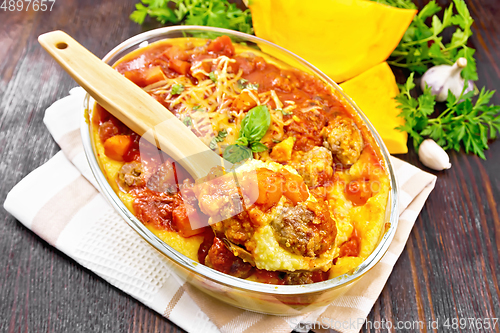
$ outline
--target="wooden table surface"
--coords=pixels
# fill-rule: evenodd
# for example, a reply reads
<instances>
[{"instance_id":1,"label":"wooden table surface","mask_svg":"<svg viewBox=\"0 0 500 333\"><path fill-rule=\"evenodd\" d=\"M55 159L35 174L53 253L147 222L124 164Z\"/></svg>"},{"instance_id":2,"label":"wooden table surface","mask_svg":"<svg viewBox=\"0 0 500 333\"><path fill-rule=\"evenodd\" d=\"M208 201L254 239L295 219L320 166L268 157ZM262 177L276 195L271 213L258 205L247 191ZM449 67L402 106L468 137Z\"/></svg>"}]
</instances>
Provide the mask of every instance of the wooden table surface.
<instances>
[{"instance_id":1,"label":"wooden table surface","mask_svg":"<svg viewBox=\"0 0 500 333\"><path fill-rule=\"evenodd\" d=\"M469 318L500 318L500 221L497 203L500 199L500 139L490 144L486 161L464 153L451 153L452 169L439 173L436 186L416 222L406 247L398 261L382 293L368 316L368 320L406 323L439 321L441 325L446 319ZM37 36L45 32L58 29L64 30L101 58L119 42L152 27L140 27L128 19L136 0L90 1L56 0L51 11L0 11L0 171L2 176L0 186L0 203L4 201L9 190L30 172L50 159L59 149L42 122L45 109L58 99L65 96L76 83L45 53L37 42ZM49 245L7 213L2 206L0 213L0 332L182 332L177 326L82 267ZM475 22L470 45L476 48L479 78L478 85L493 89L500 88L500 0L467 0L468 5ZM400 157L417 166L424 168L413 151ZM388 330L400 332L417 331L405 328ZM494 104L500 104L500 92L493 99ZM451 1L439 1L443 6ZM463 329L458 331L467 332L475 330Z\"/></svg>"}]
</instances>

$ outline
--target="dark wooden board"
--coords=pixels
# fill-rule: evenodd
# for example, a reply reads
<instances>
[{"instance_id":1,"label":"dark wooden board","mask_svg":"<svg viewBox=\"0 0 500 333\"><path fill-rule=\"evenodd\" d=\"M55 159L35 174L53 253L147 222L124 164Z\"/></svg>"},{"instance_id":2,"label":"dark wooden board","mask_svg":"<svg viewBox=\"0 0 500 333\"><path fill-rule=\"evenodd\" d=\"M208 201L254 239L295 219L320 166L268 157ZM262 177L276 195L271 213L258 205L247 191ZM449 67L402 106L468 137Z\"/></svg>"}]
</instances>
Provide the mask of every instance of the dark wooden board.
<instances>
[{"instance_id":1,"label":"dark wooden board","mask_svg":"<svg viewBox=\"0 0 500 333\"><path fill-rule=\"evenodd\" d=\"M405 324L421 321L427 324L438 319L441 326L438 331L454 331L441 329L446 318L484 318L500 317L500 221L497 203L500 198L500 141L491 142L491 149L486 153L487 161L460 152L451 154L453 169L438 173L438 182L416 223L405 250L398 261L387 284L368 317L369 322L386 321ZM56 0L52 12L0 12L0 175L0 203L4 201L9 190L26 175L52 157L59 149L42 123L44 111L54 101L66 95L75 84L40 47L35 39L42 33L57 29L64 30L100 57L118 43L153 26L140 27L127 19L136 0L96 1ZM80 266L45 242L0 208L0 332L183 332L177 326ZM468 0L468 5L476 22L471 43L477 50L479 85L493 89L500 88L500 5L497 0ZM423 168L414 152L399 157ZM384 331L399 332L420 331L416 329L371 329L364 327L365 332ZM493 98L494 104L500 104L500 93ZM450 1L437 1L443 6ZM474 330L463 329L458 331L467 332ZM426 326L425 331L434 331Z\"/></svg>"}]
</instances>

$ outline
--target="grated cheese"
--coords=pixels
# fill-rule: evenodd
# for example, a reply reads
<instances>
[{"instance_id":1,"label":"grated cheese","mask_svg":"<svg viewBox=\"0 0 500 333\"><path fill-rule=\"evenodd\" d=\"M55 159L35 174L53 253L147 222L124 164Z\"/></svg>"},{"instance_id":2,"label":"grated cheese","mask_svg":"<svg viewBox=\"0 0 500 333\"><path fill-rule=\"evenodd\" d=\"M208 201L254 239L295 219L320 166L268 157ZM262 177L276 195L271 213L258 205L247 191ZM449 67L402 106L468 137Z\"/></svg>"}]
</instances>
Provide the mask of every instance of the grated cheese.
<instances>
[{"instance_id":1,"label":"grated cheese","mask_svg":"<svg viewBox=\"0 0 500 333\"><path fill-rule=\"evenodd\" d=\"M244 92L255 101L256 105L267 105L271 111L271 123L268 131L262 141L264 144L273 140L285 140L283 114L278 111L274 111L274 106L280 110L284 105L274 90L259 93L256 89L242 88L238 81L242 78L242 69L236 73L230 72L229 64L237 61L222 55L214 59L209 58L194 62L191 67L191 74L197 81L196 85L189 77L183 75L158 82L144 88L146 92L164 101L167 108L180 119L191 117L193 132L208 146L219 131L226 129L228 134L221 142L217 142L220 148L234 143L238 138L240 125L246 114L246 110L238 110L233 107L233 102ZM184 89L179 95L172 95L171 91L174 84L182 84ZM204 63L209 63L215 77L215 82L210 78L210 74L204 68ZM289 112L296 107L293 102L286 101L288 105L283 109Z\"/></svg>"}]
</instances>

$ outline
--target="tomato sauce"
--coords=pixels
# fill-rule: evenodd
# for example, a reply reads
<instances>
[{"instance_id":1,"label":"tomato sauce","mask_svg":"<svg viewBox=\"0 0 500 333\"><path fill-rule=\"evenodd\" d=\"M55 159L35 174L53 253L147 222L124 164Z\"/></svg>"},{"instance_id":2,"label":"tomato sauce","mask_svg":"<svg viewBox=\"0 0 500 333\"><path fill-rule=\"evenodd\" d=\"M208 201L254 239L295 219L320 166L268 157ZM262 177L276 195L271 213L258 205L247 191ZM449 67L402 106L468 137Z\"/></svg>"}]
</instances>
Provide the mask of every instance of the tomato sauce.
<instances>
[{"instance_id":1,"label":"tomato sauce","mask_svg":"<svg viewBox=\"0 0 500 333\"><path fill-rule=\"evenodd\" d=\"M351 236L349 240L344 243L340 246L339 258L348 256L352 256L355 257L359 255L359 251L361 240L361 239L358 234L356 229L354 228Z\"/></svg>"},{"instance_id":2,"label":"tomato sauce","mask_svg":"<svg viewBox=\"0 0 500 333\"><path fill-rule=\"evenodd\" d=\"M220 239L216 237L210 227L192 229L189 220L195 219L199 225L208 225L208 216L201 212L194 194L186 196L194 180L178 165L154 146L146 142L98 105L93 120L98 126L100 140L105 145L107 157L126 162L138 162L139 166L123 176L121 187L127 189L134 197L133 207L136 215L141 222L161 230L177 231L183 238L201 234L204 239L198 251L198 258L201 263L225 273L244 278L254 273L257 280L264 283L285 284L283 273L258 270L231 253ZM321 131L333 117L340 114L349 115L344 106L319 79L294 69L283 69L267 62L260 56L246 57L235 55L235 49L229 37L224 36L211 41L201 47L187 44L184 48L163 43L149 47L139 54L125 58L116 65L115 69L140 87L144 87L167 78L175 78L183 75L196 84L198 80L191 75L190 69L193 62L204 59L214 59L220 56L232 57L236 61L228 65L233 72L242 71L242 78L256 86L259 92L274 90L282 102L295 104L299 108L313 111L293 114L283 114L283 122L295 117L284 129L286 134L295 138L294 150L307 151L323 144ZM291 174L264 175L262 169L258 173L260 190L256 204L268 209L277 203L282 194L295 203L305 200L307 196L306 184L298 176ZM365 189L367 180L361 179L346 187L346 197L356 205L363 205L374 191L359 191ZM354 256L358 254L360 240L355 230L349 241L341 245L340 256ZM232 104L233 109L247 110L254 106L252 99L242 96ZM308 278L315 282L327 280L328 272L314 272ZM177 109L155 95L159 102L166 106L175 114ZM203 69L209 73L215 69L210 62L203 62ZM137 180L143 172L149 181L142 183ZM290 183L298 185L293 191L282 185ZM371 146L366 145L376 160L380 160ZM129 137L124 139L109 141L117 136ZM173 172L175 178L168 178L169 169ZM280 191L269 191L269 187L277 187ZM270 99L269 106L276 108L274 101ZM155 175L162 167L163 175ZM321 183L328 183L329 179L324 179ZM184 196L179 193L182 187ZM120 146L124 141L128 145Z\"/></svg>"}]
</instances>

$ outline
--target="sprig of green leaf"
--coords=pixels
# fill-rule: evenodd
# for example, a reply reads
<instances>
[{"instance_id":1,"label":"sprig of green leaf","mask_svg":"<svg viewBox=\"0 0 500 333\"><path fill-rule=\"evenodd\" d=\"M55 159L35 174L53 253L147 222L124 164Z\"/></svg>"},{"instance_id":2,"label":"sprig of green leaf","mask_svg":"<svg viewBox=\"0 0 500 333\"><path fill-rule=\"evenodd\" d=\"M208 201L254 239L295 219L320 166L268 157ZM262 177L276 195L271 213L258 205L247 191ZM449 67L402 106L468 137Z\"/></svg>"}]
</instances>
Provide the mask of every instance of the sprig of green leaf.
<instances>
[{"instance_id":1,"label":"sprig of green leaf","mask_svg":"<svg viewBox=\"0 0 500 333\"><path fill-rule=\"evenodd\" d=\"M407 132L412 139L416 149L426 137L433 139L446 150L451 149L459 151L462 146L467 153L472 152L485 160L484 151L488 149L488 139L495 139L500 131L500 106L488 105L489 102L495 91L487 91L484 87L480 92L474 104L472 100L474 92L463 93L457 98L449 90L446 105L447 109L434 119L429 117L434 112L435 98L431 93L431 89L427 87L417 99L412 98L410 91L415 87L413 80L414 73L412 73L404 85L400 87L402 92L396 97L400 111L399 117L403 117L406 121L405 125L396 128L401 131Z\"/></svg>"},{"instance_id":2,"label":"sprig of green leaf","mask_svg":"<svg viewBox=\"0 0 500 333\"><path fill-rule=\"evenodd\" d=\"M163 24L171 23L176 24L181 23L192 25L210 26L236 30L251 34L253 33L251 14L248 9L243 11L237 7L234 3L230 3L226 0L143 0L135 5L136 10L130 15L130 19L139 24L143 24L148 15Z\"/></svg>"},{"instance_id":3,"label":"sprig of green leaf","mask_svg":"<svg viewBox=\"0 0 500 333\"><path fill-rule=\"evenodd\" d=\"M239 162L252 156L251 152L262 152L268 150L267 146L260 142L266 133L270 125L271 119L269 110L264 104L253 108L249 111L242 121L239 136L234 145L229 145L224 151L223 157L227 160L233 163Z\"/></svg>"},{"instance_id":4,"label":"sprig of green leaf","mask_svg":"<svg viewBox=\"0 0 500 333\"><path fill-rule=\"evenodd\" d=\"M391 65L406 68L412 71L422 74L431 66L445 64L451 65L459 58L464 56L467 60L467 66L462 72L462 77L467 80L478 80L477 76L476 63L473 57L475 50L466 46L468 39L472 34L471 28L473 20L465 3L463 0L453 0L449 7L445 9L441 20L437 14L443 9L433 0L428 3L414 18L399 44L391 55L391 59L387 62ZM449 27L456 27L449 43L443 40L443 31ZM430 26L425 23L429 17L431 22Z\"/></svg>"}]
</instances>

